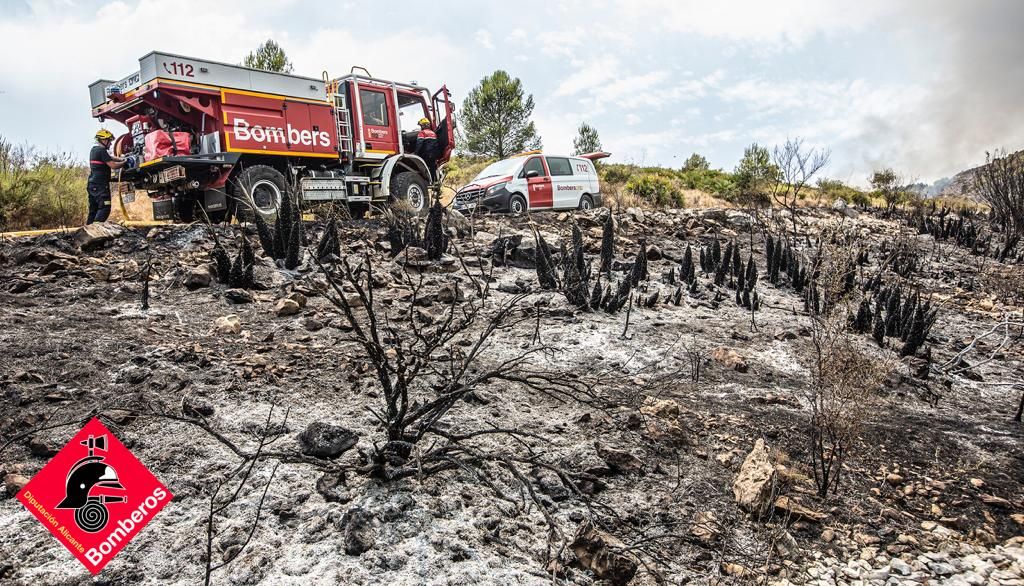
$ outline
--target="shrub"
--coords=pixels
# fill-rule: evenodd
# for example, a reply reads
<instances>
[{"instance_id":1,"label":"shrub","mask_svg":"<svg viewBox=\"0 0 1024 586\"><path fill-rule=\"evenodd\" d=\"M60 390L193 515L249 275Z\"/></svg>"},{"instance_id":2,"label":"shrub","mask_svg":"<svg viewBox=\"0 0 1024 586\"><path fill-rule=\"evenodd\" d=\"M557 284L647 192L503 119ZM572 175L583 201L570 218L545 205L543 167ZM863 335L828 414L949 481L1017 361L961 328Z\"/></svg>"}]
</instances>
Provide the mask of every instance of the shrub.
<instances>
[{"instance_id":1,"label":"shrub","mask_svg":"<svg viewBox=\"0 0 1024 586\"><path fill-rule=\"evenodd\" d=\"M38 155L30 147L17 147L0 137L0 230L43 228L79 224L84 221L87 209L86 179L87 169L76 162L70 154Z\"/></svg>"},{"instance_id":2,"label":"shrub","mask_svg":"<svg viewBox=\"0 0 1024 586\"><path fill-rule=\"evenodd\" d=\"M863 191L848 185L839 180L822 178L818 180L817 185L819 192L827 201L831 202L838 198L843 200L848 204L864 207L870 206L871 201L869 195Z\"/></svg>"},{"instance_id":3,"label":"shrub","mask_svg":"<svg viewBox=\"0 0 1024 586\"><path fill-rule=\"evenodd\" d=\"M635 166L622 164L604 164L598 170L600 177L601 183L625 183L631 179L633 175L637 170Z\"/></svg>"},{"instance_id":4,"label":"shrub","mask_svg":"<svg viewBox=\"0 0 1024 586\"><path fill-rule=\"evenodd\" d=\"M685 206L685 200L681 191L677 189L670 178L658 173L645 173L635 176L626 183L626 190L647 201L654 204L664 206L681 207Z\"/></svg>"},{"instance_id":5,"label":"shrub","mask_svg":"<svg viewBox=\"0 0 1024 586\"><path fill-rule=\"evenodd\" d=\"M681 171L679 177L684 187L688 189L694 189L715 194L726 194L732 191L735 185L733 175L724 171L716 169L715 170L695 168Z\"/></svg>"}]
</instances>

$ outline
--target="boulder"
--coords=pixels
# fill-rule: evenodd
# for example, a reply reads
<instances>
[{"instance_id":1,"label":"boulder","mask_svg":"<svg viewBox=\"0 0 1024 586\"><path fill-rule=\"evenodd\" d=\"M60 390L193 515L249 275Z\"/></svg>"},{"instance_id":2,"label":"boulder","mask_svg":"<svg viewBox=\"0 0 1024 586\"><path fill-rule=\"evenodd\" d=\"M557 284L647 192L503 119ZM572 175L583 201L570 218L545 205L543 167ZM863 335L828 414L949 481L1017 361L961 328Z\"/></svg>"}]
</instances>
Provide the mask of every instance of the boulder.
<instances>
[{"instance_id":1,"label":"boulder","mask_svg":"<svg viewBox=\"0 0 1024 586\"><path fill-rule=\"evenodd\" d=\"M9 473L4 476L3 481L8 496L12 496L20 492L29 481L29 478L17 473Z\"/></svg>"},{"instance_id":2,"label":"boulder","mask_svg":"<svg viewBox=\"0 0 1024 586\"><path fill-rule=\"evenodd\" d=\"M620 473L639 473L643 471L643 462L638 458L629 452L604 446L596 442L595 447L597 454L608 466L613 472Z\"/></svg>"},{"instance_id":3,"label":"boulder","mask_svg":"<svg viewBox=\"0 0 1024 586\"><path fill-rule=\"evenodd\" d=\"M748 365L746 361L739 353L732 349L724 347L718 347L712 351L711 355L712 359L726 367L741 373L745 373L748 369Z\"/></svg>"},{"instance_id":4,"label":"boulder","mask_svg":"<svg viewBox=\"0 0 1024 586\"><path fill-rule=\"evenodd\" d=\"M344 427L323 422L313 422L298 436L302 453L309 456L333 459L355 446L358 440L358 435Z\"/></svg>"},{"instance_id":5,"label":"boulder","mask_svg":"<svg viewBox=\"0 0 1024 586\"><path fill-rule=\"evenodd\" d=\"M295 302L302 309L306 307L308 300L307 296L300 292L294 291L287 296L287 298Z\"/></svg>"},{"instance_id":6,"label":"boulder","mask_svg":"<svg viewBox=\"0 0 1024 586\"><path fill-rule=\"evenodd\" d=\"M277 317L285 317L298 314L301 310L301 306L295 301L289 298L282 298L277 301L274 308L274 312Z\"/></svg>"},{"instance_id":7,"label":"boulder","mask_svg":"<svg viewBox=\"0 0 1024 586\"><path fill-rule=\"evenodd\" d=\"M346 512L342 519L344 525L343 536L344 550L347 555L358 556L372 548L377 540L377 532L374 522L374 515L364 507L354 506Z\"/></svg>"},{"instance_id":8,"label":"boulder","mask_svg":"<svg viewBox=\"0 0 1024 586\"><path fill-rule=\"evenodd\" d=\"M221 334L239 334L241 330L241 323L239 317L236 315L229 315L216 318L214 326L215 332Z\"/></svg>"},{"instance_id":9,"label":"boulder","mask_svg":"<svg viewBox=\"0 0 1024 586\"><path fill-rule=\"evenodd\" d=\"M749 512L758 516L763 515L772 503L773 492L777 483L777 477L775 467L771 460L763 439L758 439L753 448L742 464L733 484L734 499L740 507Z\"/></svg>"},{"instance_id":10,"label":"boulder","mask_svg":"<svg viewBox=\"0 0 1024 586\"><path fill-rule=\"evenodd\" d=\"M190 290L195 290L201 288L209 287L212 281L212 275L208 263L197 267L193 267L186 278L185 283L186 288Z\"/></svg>"},{"instance_id":11,"label":"boulder","mask_svg":"<svg viewBox=\"0 0 1024 586\"><path fill-rule=\"evenodd\" d=\"M710 544L719 536L721 527L714 512L709 511L705 512L699 512L695 515L691 532L692 535L705 544Z\"/></svg>"},{"instance_id":12,"label":"boulder","mask_svg":"<svg viewBox=\"0 0 1024 586\"><path fill-rule=\"evenodd\" d=\"M827 516L827 515L804 506L795 500L787 496L780 496L774 500L774 506L777 512L783 517L788 516L794 520L801 520L815 522L822 522Z\"/></svg>"},{"instance_id":13,"label":"boulder","mask_svg":"<svg viewBox=\"0 0 1024 586\"><path fill-rule=\"evenodd\" d=\"M687 434L679 419L680 409L678 403L670 399L662 400L647 396L640 408L640 412L644 417L645 430L644 434L654 441L677 442L686 442Z\"/></svg>"},{"instance_id":14,"label":"boulder","mask_svg":"<svg viewBox=\"0 0 1024 586\"><path fill-rule=\"evenodd\" d=\"M114 239L120 236L124 233L125 229L120 225L108 222L90 224L79 228L74 234L72 240L82 251L89 251L101 248Z\"/></svg>"},{"instance_id":15,"label":"boulder","mask_svg":"<svg viewBox=\"0 0 1024 586\"><path fill-rule=\"evenodd\" d=\"M630 555L624 552L625 544L616 538L597 529L590 520L586 520L580 525L570 546L582 566L592 572L599 580L603 580L613 585L624 585L630 582L636 573L638 568L637 561Z\"/></svg>"},{"instance_id":16,"label":"boulder","mask_svg":"<svg viewBox=\"0 0 1024 586\"><path fill-rule=\"evenodd\" d=\"M347 487L344 472L325 472L318 480L316 484L316 489L323 497L327 502L335 502L343 504L351 501L352 496Z\"/></svg>"},{"instance_id":17,"label":"boulder","mask_svg":"<svg viewBox=\"0 0 1024 586\"><path fill-rule=\"evenodd\" d=\"M252 303L254 299L253 295L249 292L243 289L239 289L229 289L224 293L224 297L227 302L233 304L243 304Z\"/></svg>"}]
</instances>

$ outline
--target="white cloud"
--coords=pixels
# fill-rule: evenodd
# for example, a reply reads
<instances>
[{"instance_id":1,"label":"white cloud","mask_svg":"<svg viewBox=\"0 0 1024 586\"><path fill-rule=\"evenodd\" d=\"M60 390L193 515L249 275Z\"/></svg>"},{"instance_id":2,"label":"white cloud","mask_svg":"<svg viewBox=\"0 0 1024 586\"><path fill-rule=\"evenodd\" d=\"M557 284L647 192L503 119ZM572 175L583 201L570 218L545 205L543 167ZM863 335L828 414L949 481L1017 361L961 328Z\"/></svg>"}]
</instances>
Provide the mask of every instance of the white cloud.
<instances>
[{"instance_id":1,"label":"white cloud","mask_svg":"<svg viewBox=\"0 0 1024 586\"><path fill-rule=\"evenodd\" d=\"M480 45L489 50L493 50L495 46L490 32L484 29L478 29L474 35L474 40Z\"/></svg>"}]
</instances>

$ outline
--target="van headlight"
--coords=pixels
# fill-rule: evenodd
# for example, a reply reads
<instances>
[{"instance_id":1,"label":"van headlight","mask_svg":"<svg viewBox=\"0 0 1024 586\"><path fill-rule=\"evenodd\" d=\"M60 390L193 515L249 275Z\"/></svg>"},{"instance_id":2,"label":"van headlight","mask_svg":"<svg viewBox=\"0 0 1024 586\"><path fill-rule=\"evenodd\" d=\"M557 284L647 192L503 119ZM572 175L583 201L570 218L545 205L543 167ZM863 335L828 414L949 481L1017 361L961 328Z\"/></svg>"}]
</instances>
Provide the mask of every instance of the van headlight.
<instances>
[{"instance_id":1,"label":"van headlight","mask_svg":"<svg viewBox=\"0 0 1024 586\"><path fill-rule=\"evenodd\" d=\"M489 187L486 191L486 195L492 195L505 188L508 182L502 182Z\"/></svg>"}]
</instances>

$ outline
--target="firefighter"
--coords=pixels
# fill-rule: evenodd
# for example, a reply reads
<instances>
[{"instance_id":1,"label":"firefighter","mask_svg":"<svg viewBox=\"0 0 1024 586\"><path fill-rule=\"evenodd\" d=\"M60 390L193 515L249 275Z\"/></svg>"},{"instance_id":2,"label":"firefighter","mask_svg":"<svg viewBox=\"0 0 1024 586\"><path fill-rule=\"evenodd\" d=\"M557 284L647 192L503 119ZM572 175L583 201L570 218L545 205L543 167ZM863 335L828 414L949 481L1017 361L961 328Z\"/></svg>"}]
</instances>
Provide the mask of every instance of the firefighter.
<instances>
[{"instance_id":1,"label":"firefighter","mask_svg":"<svg viewBox=\"0 0 1024 586\"><path fill-rule=\"evenodd\" d=\"M92 147L89 158L90 173L87 181L88 203L88 212L87 225L96 222L104 222L108 219L111 209L111 195L110 190L111 170L120 168L125 165L125 159L111 155L108 150L113 142L114 136L108 129L100 129L95 136L97 144Z\"/></svg>"},{"instance_id":2,"label":"firefighter","mask_svg":"<svg viewBox=\"0 0 1024 586\"><path fill-rule=\"evenodd\" d=\"M430 127L430 121L426 118L421 118L418 123L420 127L420 131L417 135L414 153L422 158L427 164L433 176L436 171L436 161L438 157L437 149L438 143L436 134Z\"/></svg>"}]
</instances>

